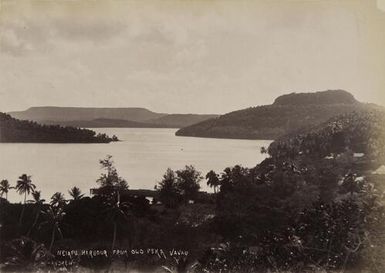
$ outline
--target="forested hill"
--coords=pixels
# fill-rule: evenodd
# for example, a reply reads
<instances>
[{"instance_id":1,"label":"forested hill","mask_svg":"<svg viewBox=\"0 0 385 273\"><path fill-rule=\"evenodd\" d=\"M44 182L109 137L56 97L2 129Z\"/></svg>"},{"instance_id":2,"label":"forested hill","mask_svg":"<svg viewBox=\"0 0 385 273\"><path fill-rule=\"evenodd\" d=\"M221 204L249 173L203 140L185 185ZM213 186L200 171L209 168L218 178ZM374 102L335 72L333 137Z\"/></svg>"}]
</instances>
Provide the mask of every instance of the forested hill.
<instances>
[{"instance_id":1,"label":"forested hill","mask_svg":"<svg viewBox=\"0 0 385 273\"><path fill-rule=\"evenodd\" d=\"M63 127L56 125L41 125L35 122L20 120L13 118L10 115L0 112L0 142L6 142L39 143L107 143L118 140L115 136L111 138L104 134L96 134L94 131L86 129L79 129L72 127Z\"/></svg>"},{"instance_id":2,"label":"forested hill","mask_svg":"<svg viewBox=\"0 0 385 273\"><path fill-rule=\"evenodd\" d=\"M373 108L377 106L360 103L348 92L341 90L329 90L313 93L302 93L298 94L294 93L278 97L272 105L258 106L233 112L183 128L176 132L176 135L181 136L207 137L222 138L251 139L275 139L281 136L307 126L321 123L336 115L347 113L357 110Z\"/></svg>"},{"instance_id":3,"label":"forested hill","mask_svg":"<svg viewBox=\"0 0 385 273\"><path fill-rule=\"evenodd\" d=\"M221 175L211 174L211 181L220 189L217 193L215 223L224 239L219 243L229 246L225 257L234 258L226 264L237 264L237 272L269 272L261 269L274 267L275 272L355 272L382 272L385 264L384 211L384 177L379 170L384 166L385 136L385 116L383 111L373 110L363 110L340 115L318 125L281 137L269 146L268 151L270 156L251 170L240 166L225 169ZM251 259L236 259L240 249L244 250L244 256L251 252ZM272 253L280 253L274 264L271 263ZM250 260L260 267L249 270ZM215 264L218 255L212 255L212 260L206 264ZM308 270L314 266L314 261L317 261L316 270ZM258 251L254 252L254 246L258 246Z\"/></svg>"},{"instance_id":4,"label":"forested hill","mask_svg":"<svg viewBox=\"0 0 385 273\"><path fill-rule=\"evenodd\" d=\"M385 163L385 109L373 109L371 110L362 110L336 116L318 125L311 126L281 137L271 143L268 149L268 153L275 159L283 159L288 160L300 157L306 157L310 161L309 157L314 158L328 158L330 159L338 157L343 153L353 153L362 155L371 162L375 160L379 162Z\"/></svg>"}]
</instances>

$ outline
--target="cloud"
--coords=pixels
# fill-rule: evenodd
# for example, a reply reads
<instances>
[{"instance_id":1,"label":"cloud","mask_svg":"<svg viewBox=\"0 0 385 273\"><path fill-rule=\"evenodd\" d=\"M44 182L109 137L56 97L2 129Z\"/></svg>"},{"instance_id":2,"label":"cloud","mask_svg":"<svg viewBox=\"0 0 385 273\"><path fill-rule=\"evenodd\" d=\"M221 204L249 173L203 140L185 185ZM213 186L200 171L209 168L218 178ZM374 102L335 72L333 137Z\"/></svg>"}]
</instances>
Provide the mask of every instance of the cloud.
<instances>
[{"instance_id":1,"label":"cloud","mask_svg":"<svg viewBox=\"0 0 385 273\"><path fill-rule=\"evenodd\" d=\"M119 35L127 28L123 23L119 22L109 21L101 21L96 18L92 19L82 18L77 18L70 21L66 18L60 18L51 20L52 26L52 31L55 36L55 38L73 41L86 41L88 40L98 44L108 43L110 40Z\"/></svg>"},{"instance_id":2,"label":"cloud","mask_svg":"<svg viewBox=\"0 0 385 273\"><path fill-rule=\"evenodd\" d=\"M16 21L4 23L0 26L1 36L0 51L18 56L35 52L38 53L47 53L47 51L55 49L57 44L63 42L78 43L87 42L91 42L95 45L105 45L111 42L113 38L118 36L125 28L122 24L109 22L88 21L69 21L63 18L59 19L41 20L34 21L26 19L22 19L17 22Z\"/></svg>"},{"instance_id":3,"label":"cloud","mask_svg":"<svg viewBox=\"0 0 385 273\"><path fill-rule=\"evenodd\" d=\"M9 53L9 54L17 56L23 53L27 50L27 46L26 46L24 41L22 41L19 37L13 30L9 29L5 30L2 30L2 32L0 38L0 49L2 52Z\"/></svg>"},{"instance_id":4,"label":"cloud","mask_svg":"<svg viewBox=\"0 0 385 273\"><path fill-rule=\"evenodd\" d=\"M2 88L0 107L12 110L41 104L46 105L53 104L87 106L144 106L159 111L186 112L224 112L258 104L269 103L278 95L290 91L296 92L338 88L344 88L350 90L376 90L354 94L360 99L369 101L376 98L384 85L379 76L383 71L382 45L384 40L380 34L383 29L383 23L373 17L369 5L362 8L349 3L364 3L356 1L251 1L48 1L5 1L9 5L0 12L0 84Z\"/></svg>"},{"instance_id":5,"label":"cloud","mask_svg":"<svg viewBox=\"0 0 385 273\"><path fill-rule=\"evenodd\" d=\"M17 1L5 1L5 5L1 7L0 26L0 53L10 54L14 56L19 56L37 53L46 53L56 48L61 43L79 43L90 42L96 45L103 45L107 44L117 37L126 29L126 25L113 18L92 16L92 14L84 13L78 13L72 14L70 11L64 12L63 3L57 1L51 2L47 2L44 7L40 1L26 1L24 5Z\"/></svg>"},{"instance_id":6,"label":"cloud","mask_svg":"<svg viewBox=\"0 0 385 273\"><path fill-rule=\"evenodd\" d=\"M49 34L33 22L27 22L29 21L16 18L4 22L4 21L0 23L0 48L1 52L10 54L16 56L20 56L28 53L35 50L37 51L44 50L48 47L48 43L46 43L46 38Z\"/></svg>"}]
</instances>

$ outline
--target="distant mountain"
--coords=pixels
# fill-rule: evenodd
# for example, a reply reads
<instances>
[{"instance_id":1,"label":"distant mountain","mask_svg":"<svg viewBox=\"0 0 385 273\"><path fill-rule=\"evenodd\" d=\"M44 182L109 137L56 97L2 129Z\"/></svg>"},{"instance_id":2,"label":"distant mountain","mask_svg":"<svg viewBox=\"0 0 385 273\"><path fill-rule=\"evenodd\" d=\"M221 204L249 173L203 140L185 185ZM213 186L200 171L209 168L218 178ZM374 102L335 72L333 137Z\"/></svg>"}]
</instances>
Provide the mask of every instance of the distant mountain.
<instances>
[{"instance_id":1,"label":"distant mountain","mask_svg":"<svg viewBox=\"0 0 385 273\"><path fill-rule=\"evenodd\" d=\"M88 120L84 120L62 121L41 121L41 123L48 125L54 125L69 126L83 128L164 128L164 126L154 124L125 120L117 119L113 119L100 118L100 119Z\"/></svg>"},{"instance_id":2,"label":"distant mountain","mask_svg":"<svg viewBox=\"0 0 385 273\"><path fill-rule=\"evenodd\" d=\"M113 136L112 138L104 134L97 134L93 131L88 129L80 129L72 127L63 127L56 125L43 125L29 121L16 119L7 114L0 112L0 142L23 143L108 143L112 141L118 141L117 137Z\"/></svg>"},{"instance_id":3,"label":"distant mountain","mask_svg":"<svg viewBox=\"0 0 385 273\"><path fill-rule=\"evenodd\" d=\"M319 124L337 115L368 108L374 106L358 102L350 93L342 90L330 90L313 93L294 93L281 96L276 99L272 105L259 106L233 112L183 128L177 131L175 135L182 136L206 137L223 138L252 139L274 139L303 127L310 125Z\"/></svg>"},{"instance_id":4,"label":"distant mountain","mask_svg":"<svg viewBox=\"0 0 385 273\"><path fill-rule=\"evenodd\" d=\"M115 119L109 119L103 118L91 120L85 120L63 121L41 121L41 123L48 124L59 124L64 126L68 126L88 128L105 128L109 127L118 128L178 128L191 125L218 116L216 115L206 115L184 114L171 114L155 119L147 120L143 122L139 122L127 120Z\"/></svg>"},{"instance_id":5,"label":"distant mountain","mask_svg":"<svg viewBox=\"0 0 385 273\"><path fill-rule=\"evenodd\" d=\"M56 122L80 120L111 119L127 120L140 122L151 119L155 119L166 115L167 114L156 113L143 108L94 108L72 107L56 107L49 106L45 107L32 107L25 111L15 112L9 112L10 115L16 118L37 121L37 122L46 121Z\"/></svg>"},{"instance_id":6,"label":"distant mountain","mask_svg":"<svg viewBox=\"0 0 385 273\"><path fill-rule=\"evenodd\" d=\"M138 128L180 128L218 116L218 115L181 114L172 114L156 113L144 108L92 108L70 107L49 107L32 107L25 111L13 112L7 113L16 118L35 121L44 124L52 125L56 124L64 126L69 126L93 128L109 127Z\"/></svg>"}]
</instances>

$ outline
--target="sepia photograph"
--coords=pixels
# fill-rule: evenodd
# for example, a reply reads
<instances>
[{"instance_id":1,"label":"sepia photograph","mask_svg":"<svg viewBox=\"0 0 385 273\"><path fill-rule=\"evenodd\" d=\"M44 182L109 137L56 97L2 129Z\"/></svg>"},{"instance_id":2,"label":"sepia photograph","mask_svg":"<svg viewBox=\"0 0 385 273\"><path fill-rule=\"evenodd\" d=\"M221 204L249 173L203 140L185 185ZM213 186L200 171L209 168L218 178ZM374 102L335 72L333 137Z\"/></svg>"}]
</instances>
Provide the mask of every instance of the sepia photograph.
<instances>
[{"instance_id":1,"label":"sepia photograph","mask_svg":"<svg viewBox=\"0 0 385 273\"><path fill-rule=\"evenodd\" d=\"M0 272L75 273L385 273L385 0L0 0Z\"/></svg>"}]
</instances>

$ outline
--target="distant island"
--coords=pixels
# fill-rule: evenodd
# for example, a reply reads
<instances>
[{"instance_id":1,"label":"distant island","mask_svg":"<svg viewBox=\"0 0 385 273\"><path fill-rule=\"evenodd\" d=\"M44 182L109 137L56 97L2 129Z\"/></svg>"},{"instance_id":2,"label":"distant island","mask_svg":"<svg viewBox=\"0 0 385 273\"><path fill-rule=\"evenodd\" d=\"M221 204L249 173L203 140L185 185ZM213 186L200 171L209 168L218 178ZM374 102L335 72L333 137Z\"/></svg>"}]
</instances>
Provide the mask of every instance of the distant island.
<instances>
[{"instance_id":1,"label":"distant island","mask_svg":"<svg viewBox=\"0 0 385 273\"><path fill-rule=\"evenodd\" d=\"M54 125L70 126L88 128L172 128L181 128L213 118L218 117L218 115L192 114L174 114L156 113L144 108L102 108L80 107L61 107L46 106L42 107L31 107L25 111L13 112L7 113L15 118L35 121L41 124Z\"/></svg>"},{"instance_id":2,"label":"distant island","mask_svg":"<svg viewBox=\"0 0 385 273\"><path fill-rule=\"evenodd\" d=\"M110 137L105 134L96 134L96 132L88 129L80 129L72 127L64 127L57 125L43 125L30 121L16 119L7 114L0 112L0 142L7 142L14 143L18 142L23 143L109 143L113 141L118 141L118 137L114 136Z\"/></svg>"},{"instance_id":3,"label":"distant island","mask_svg":"<svg viewBox=\"0 0 385 273\"><path fill-rule=\"evenodd\" d=\"M359 110L374 108L378 108L378 106L366 104L359 102L349 92L342 90L329 90L312 93L293 93L281 96L277 98L272 105L268 105L253 107L228 113L219 117L210 119L181 129L176 132L177 136L209 137L216 138L255 139L274 139L303 127L319 124L326 121L330 118L337 115Z\"/></svg>"}]
</instances>

